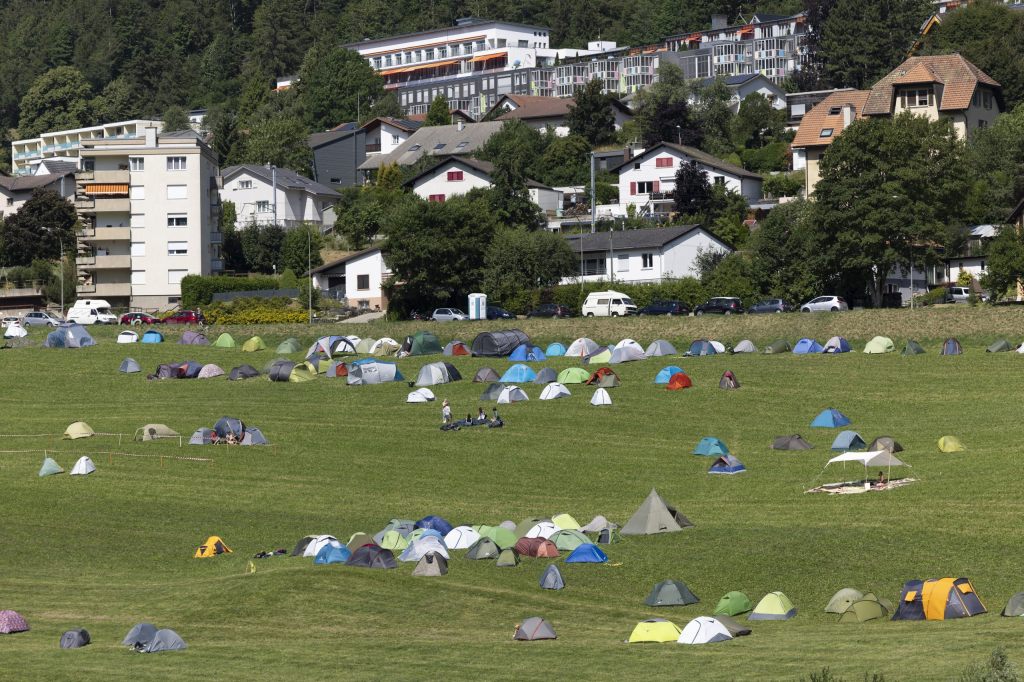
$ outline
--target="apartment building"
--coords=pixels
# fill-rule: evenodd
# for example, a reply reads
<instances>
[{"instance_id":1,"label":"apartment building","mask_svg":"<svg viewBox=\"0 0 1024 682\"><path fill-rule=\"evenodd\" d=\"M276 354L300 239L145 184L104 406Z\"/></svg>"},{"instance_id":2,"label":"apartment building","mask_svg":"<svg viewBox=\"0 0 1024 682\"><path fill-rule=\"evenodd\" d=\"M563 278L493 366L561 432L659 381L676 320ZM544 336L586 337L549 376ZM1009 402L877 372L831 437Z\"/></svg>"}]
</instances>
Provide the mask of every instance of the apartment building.
<instances>
[{"instance_id":1,"label":"apartment building","mask_svg":"<svg viewBox=\"0 0 1024 682\"><path fill-rule=\"evenodd\" d=\"M68 130L49 132L35 138L13 141L11 153L12 175L34 174L36 166L45 160L62 160L71 161L77 164L84 141L102 139L126 140L141 137L145 128L152 127L162 131L162 121L146 120L130 120Z\"/></svg>"},{"instance_id":2,"label":"apartment building","mask_svg":"<svg viewBox=\"0 0 1024 682\"><path fill-rule=\"evenodd\" d=\"M81 144L81 170L76 176L75 206L84 225L78 239L78 297L103 298L115 306L159 311L172 308L180 302L182 279L189 274L216 274L224 269L220 254L221 237L217 228L220 212L219 175L214 152L191 130L159 134L157 126L149 126L133 137L82 139Z\"/></svg>"}]
</instances>

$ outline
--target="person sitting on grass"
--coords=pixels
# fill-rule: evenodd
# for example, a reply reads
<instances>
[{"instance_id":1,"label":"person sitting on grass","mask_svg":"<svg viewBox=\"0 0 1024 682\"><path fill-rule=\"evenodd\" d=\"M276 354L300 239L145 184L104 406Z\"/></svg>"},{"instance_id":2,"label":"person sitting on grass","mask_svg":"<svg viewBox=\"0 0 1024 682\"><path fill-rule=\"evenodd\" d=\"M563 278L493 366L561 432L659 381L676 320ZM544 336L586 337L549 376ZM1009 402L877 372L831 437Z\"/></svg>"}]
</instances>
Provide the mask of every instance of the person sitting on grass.
<instances>
[{"instance_id":1,"label":"person sitting on grass","mask_svg":"<svg viewBox=\"0 0 1024 682\"><path fill-rule=\"evenodd\" d=\"M885 487L888 481L883 471L879 471L878 477L876 481L876 487L880 488Z\"/></svg>"}]
</instances>

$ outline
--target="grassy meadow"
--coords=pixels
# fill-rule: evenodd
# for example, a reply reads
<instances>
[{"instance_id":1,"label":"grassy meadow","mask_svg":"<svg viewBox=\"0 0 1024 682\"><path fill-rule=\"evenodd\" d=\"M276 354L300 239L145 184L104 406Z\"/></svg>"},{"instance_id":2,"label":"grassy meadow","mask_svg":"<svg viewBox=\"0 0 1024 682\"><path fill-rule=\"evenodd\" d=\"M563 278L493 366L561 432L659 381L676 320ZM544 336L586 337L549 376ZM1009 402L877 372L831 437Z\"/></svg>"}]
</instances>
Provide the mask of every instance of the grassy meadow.
<instances>
[{"instance_id":1,"label":"grassy meadow","mask_svg":"<svg viewBox=\"0 0 1024 682\"><path fill-rule=\"evenodd\" d=\"M322 333L401 337L420 327L467 340L497 323L410 323L230 329L239 344L255 330L272 349L258 353L176 345L180 329L167 328L167 344L116 346L116 329L96 329L99 346L80 350L21 348L0 351L0 609L16 609L31 623L31 632L0 637L0 679L177 679L211 674L223 679L410 679L630 678L799 680L826 666L850 681L878 672L887 680L952 679L1000 645L1024 667L1024 622L997 615L1011 594L1024 589L1020 559L1021 397L1024 393L1024 356L983 352L994 338L1024 341L1024 309L960 308L757 317L518 321L540 346L585 335L600 341L670 339L681 352L700 336L734 343L844 334L858 351L875 334L922 341L926 356L740 356L660 358L614 366L622 381L609 408L591 407L589 387L570 385L572 398L541 403L539 386L524 386L531 401L501 408L506 428L440 432L440 398L449 397L456 417L477 409L483 386L467 381L482 365L505 371L505 359L455 358L465 381L434 388L438 403L405 404L406 382L358 388L323 378L303 384L277 384L264 380L145 380L158 363L184 359L263 368L279 341L294 335L306 346ZM258 551L292 547L304 534L376 532L392 519L438 514L457 526L570 512L582 525L600 513L622 526L654 486L697 526L679 533L629 538L607 547L608 565L560 564L567 588L553 593L536 584L549 559L527 559L509 570L454 554L446 578L412 578L412 562L388 572L313 565L310 559L278 557L247 562ZM840 623L823 609L833 592L849 585L896 601L904 580L968 575L990 612L977 618L939 622ZM804 493L815 484L858 477L862 470L822 471L836 430L808 428L824 407L840 408L866 440L889 434L902 443L916 483L888 492L839 496ZM783 590L799 610L790 622L752 622L752 635L704 647L623 644L636 621L659 616L679 624L709 613L728 590L744 590L756 603L767 591ZM165 423L185 436L227 414L263 429L271 447L179 447L176 442L135 443L130 434L147 422ZM132 625L143 620L178 631L190 649L148 656L128 652L118 643ZM737 476L707 476L711 459L688 454L706 434L722 438L749 470ZM684 581L702 602L683 608L653 609L642 603L653 583L669 578ZM89 477L36 477L45 449L68 471L81 454L91 455L99 471ZM513 625L534 614L552 621L558 641L513 642ZM671 393L651 383L659 368L678 363L693 377L694 389ZM769 450L773 436L799 432L816 447L803 453ZM215 533L235 552L202 561L191 558L196 546ZM78 626L89 630L94 644L78 651L57 648L61 632ZM63 442L64 427L79 419L108 435ZM946 433L959 436L967 452L942 455L935 442ZM736 372L743 389L723 392L716 384L726 368ZM945 336L960 338L965 355L938 357ZM408 381L433 356L397 361ZM144 374L120 375L116 369L126 355L140 361ZM576 362L559 357L542 364L559 370Z\"/></svg>"}]
</instances>

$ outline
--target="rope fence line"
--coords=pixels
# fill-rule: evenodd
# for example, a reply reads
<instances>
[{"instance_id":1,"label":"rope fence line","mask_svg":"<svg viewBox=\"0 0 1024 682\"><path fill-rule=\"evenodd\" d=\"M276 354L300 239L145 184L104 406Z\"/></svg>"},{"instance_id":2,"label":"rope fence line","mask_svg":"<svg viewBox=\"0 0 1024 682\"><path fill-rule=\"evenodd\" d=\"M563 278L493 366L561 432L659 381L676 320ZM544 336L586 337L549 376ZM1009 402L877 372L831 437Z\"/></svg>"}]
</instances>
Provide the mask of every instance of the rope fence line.
<instances>
[{"instance_id":1,"label":"rope fence line","mask_svg":"<svg viewBox=\"0 0 1024 682\"><path fill-rule=\"evenodd\" d=\"M165 460L187 461L209 463L215 463L216 460L209 458L166 455L135 453L105 451L95 452L76 452L48 449L32 449L28 450L0 450L0 454L43 454L45 458L51 454L69 454L81 456L99 457L105 455L107 456L108 464L112 464L113 456L159 459L162 467Z\"/></svg>"},{"instance_id":2,"label":"rope fence line","mask_svg":"<svg viewBox=\"0 0 1024 682\"><path fill-rule=\"evenodd\" d=\"M64 434L43 433L41 434L0 434L0 438L51 438L64 440ZM95 432L89 437L98 436L107 436L111 437L116 436L118 439L118 445L122 445L122 439L130 437L133 442L140 442L136 437L138 429L135 434L108 433L104 432ZM177 439L179 442L179 447L183 447L183 435L177 436L161 436L155 439L164 440L173 440ZM81 440L79 439L66 439L69 440Z\"/></svg>"}]
</instances>

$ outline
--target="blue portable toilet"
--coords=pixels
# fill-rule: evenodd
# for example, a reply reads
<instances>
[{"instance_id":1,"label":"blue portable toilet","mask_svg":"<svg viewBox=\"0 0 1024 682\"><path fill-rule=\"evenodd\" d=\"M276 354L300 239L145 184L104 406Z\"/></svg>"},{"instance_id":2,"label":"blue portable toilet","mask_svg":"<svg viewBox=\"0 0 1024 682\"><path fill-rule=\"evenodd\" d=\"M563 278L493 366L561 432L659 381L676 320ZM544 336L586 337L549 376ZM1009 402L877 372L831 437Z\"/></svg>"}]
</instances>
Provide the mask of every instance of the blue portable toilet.
<instances>
[{"instance_id":1,"label":"blue portable toilet","mask_svg":"<svg viewBox=\"0 0 1024 682\"><path fill-rule=\"evenodd\" d=\"M793 350L793 354L815 354L823 352L823 348L816 340L808 338L802 338L796 345Z\"/></svg>"},{"instance_id":2,"label":"blue portable toilet","mask_svg":"<svg viewBox=\"0 0 1024 682\"><path fill-rule=\"evenodd\" d=\"M717 458L712 464L708 471L709 474L720 474L731 475L740 473L747 470L740 460L731 454L727 454Z\"/></svg>"},{"instance_id":3,"label":"blue portable toilet","mask_svg":"<svg viewBox=\"0 0 1024 682\"><path fill-rule=\"evenodd\" d=\"M844 430L838 434L831 445L831 449L840 451L853 450L860 450L866 448L866 443L863 439L856 431Z\"/></svg>"},{"instance_id":4,"label":"blue portable toilet","mask_svg":"<svg viewBox=\"0 0 1024 682\"><path fill-rule=\"evenodd\" d=\"M608 558L602 550L595 544L582 544L570 553L566 559L566 563L604 563L608 561Z\"/></svg>"},{"instance_id":5,"label":"blue portable toilet","mask_svg":"<svg viewBox=\"0 0 1024 682\"><path fill-rule=\"evenodd\" d=\"M524 343L516 347L509 356L509 360L520 362L535 362L544 361L547 359L543 351L537 346Z\"/></svg>"},{"instance_id":6,"label":"blue portable toilet","mask_svg":"<svg viewBox=\"0 0 1024 682\"><path fill-rule=\"evenodd\" d=\"M515 364L504 373L499 380L500 383L527 383L536 380L536 374L534 370L527 366L522 364Z\"/></svg>"},{"instance_id":7,"label":"blue portable toilet","mask_svg":"<svg viewBox=\"0 0 1024 682\"><path fill-rule=\"evenodd\" d=\"M549 345L545 351L545 354L549 357L563 357L566 353L566 347L562 344L558 342L554 342Z\"/></svg>"},{"instance_id":8,"label":"blue portable toilet","mask_svg":"<svg viewBox=\"0 0 1024 682\"><path fill-rule=\"evenodd\" d=\"M659 372L658 372L654 380L655 385L667 385L674 374L681 373L685 374L685 371L681 368L674 365L663 367Z\"/></svg>"},{"instance_id":9,"label":"blue portable toilet","mask_svg":"<svg viewBox=\"0 0 1024 682\"><path fill-rule=\"evenodd\" d=\"M834 408L827 408L817 415L811 424L811 427L828 428L833 428L845 426L851 423L850 419Z\"/></svg>"},{"instance_id":10,"label":"blue portable toilet","mask_svg":"<svg viewBox=\"0 0 1024 682\"><path fill-rule=\"evenodd\" d=\"M729 450L725 443L719 439L714 437L703 437L695 447L692 454L706 456L714 456L729 455Z\"/></svg>"},{"instance_id":11,"label":"blue portable toilet","mask_svg":"<svg viewBox=\"0 0 1024 682\"><path fill-rule=\"evenodd\" d=\"M164 339L163 335L158 331L152 329L145 332L142 337L141 342L144 343L162 343Z\"/></svg>"},{"instance_id":12,"label":"blue portable toilet","mask_svg":"<svg viewBox=\"0 0 1024 682\"><path fill-rule=\"evenodd\" d=\"M344 545L338 546L328 543L321 548L314 559L314 564L324 564L345 563L351 555L351 551Z\"/></svg>"}]
</instances>

